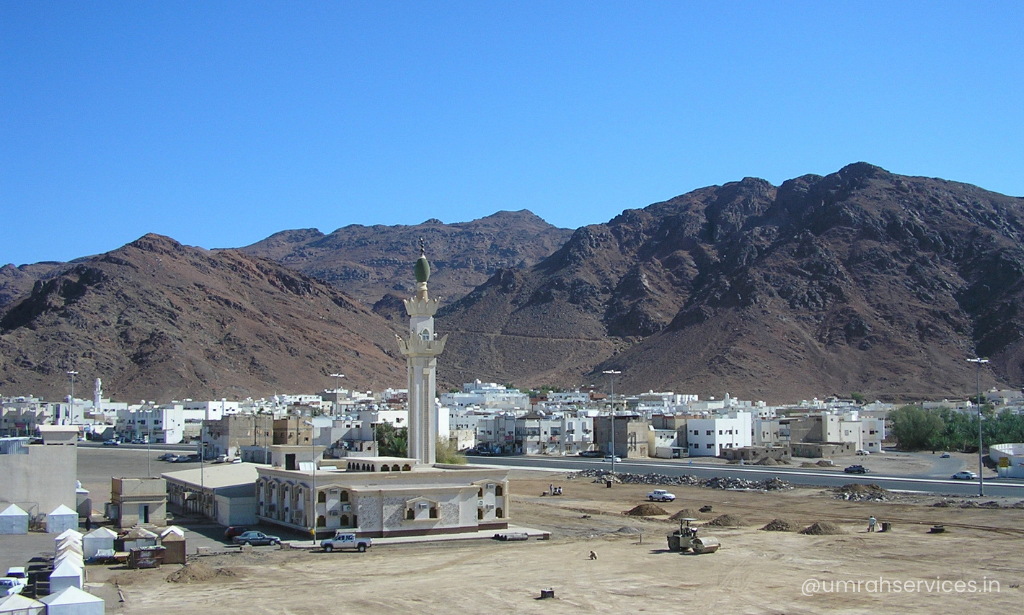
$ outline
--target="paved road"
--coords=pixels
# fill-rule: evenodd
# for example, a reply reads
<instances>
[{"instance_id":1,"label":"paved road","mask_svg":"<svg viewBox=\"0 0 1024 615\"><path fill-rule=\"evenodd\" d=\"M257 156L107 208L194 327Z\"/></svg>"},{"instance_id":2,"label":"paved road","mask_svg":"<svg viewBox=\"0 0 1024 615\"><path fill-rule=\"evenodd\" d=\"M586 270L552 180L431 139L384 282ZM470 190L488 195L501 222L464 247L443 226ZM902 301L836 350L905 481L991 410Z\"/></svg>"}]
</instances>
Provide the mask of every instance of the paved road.
<instances>
[{"instance_id":1,"label":"paved road","mask_svg":"<svg viewBox=\"0 0 1024 615\"><path fill-rule=\"evenodd\" d=\"M978 483L974 481L958 481L926 475L901 476L874 474L860 475L846 474L842 472L778 466L771 467L703 464L696 462L651 459L637 460L628 459L615 464L617 472L646 473L658 473L672 476L691 475L703 478L722 477L756 480L779 477L793 484L835 487L850 483L874 483L891 490L931 493L938 495L967 496L978 494ZM470 463L489 465L501 465L513 468L532 468L566 472L587 469L609 469L610 464L599 459L542 457L470 457ZM985 496L1024 498L1024 482L1005 479L987 479L984 485Z\"/></svg>"}]
</instances>

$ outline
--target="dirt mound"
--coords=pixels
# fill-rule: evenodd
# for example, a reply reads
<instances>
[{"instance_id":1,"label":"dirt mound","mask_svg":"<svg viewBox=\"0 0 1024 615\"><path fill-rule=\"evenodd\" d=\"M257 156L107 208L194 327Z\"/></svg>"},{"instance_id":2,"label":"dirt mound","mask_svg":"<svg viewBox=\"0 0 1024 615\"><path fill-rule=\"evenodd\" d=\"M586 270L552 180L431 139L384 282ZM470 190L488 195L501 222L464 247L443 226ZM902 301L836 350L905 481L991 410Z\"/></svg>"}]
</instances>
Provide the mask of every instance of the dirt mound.
<instances>
[{"instance_id":1,"label":"dirt mound","mask_svg":"<svg viewBox=\"0 0 1024 615\"><path fill-rule=\"evenodd\" d=\"M708 525L718 527L739 527L745 524L740 518L727 514L722 514L706 524Z\"/></svg>"},{"instance_id":2,"label":"dirt mound","mask_svg":"<svg viewBox=\"0 0 1024 615\"><path fill-rule=\"evenodd\" d=\"M791 522L783 519L776 518L771 521L760 529L766 531L778 531L789 532L797 530L797 526Z\"/></svg>"},{"instance_id":3,"label":"dirt mound","mask_svg":"<svg viewBox=\"0 0 1024 615\"><path fill-rule=\"evenodd\" d=\"M654 504L645 503L637 506L630 510L623 513L630 516L649 516L668 515L668 512L659 506Z\"/></svg>"},{"instance_id":4,"label":"dirt mound","mask_svg":"<svg viewBox=\"0 0 1024 615\"><path fill-rule=\"evenodd\" d=\"M684 509L670 516L670 520L677 520L687 518L697 519L701 518L701 514L698 512L691 509Z\"/></svg>"},{"instance_id":5,"label":"dirt mound","mask_svg":"<svg viewBox=\"0 0 1024 615\"><path fill-rule=\"evenodd\" d=\"M845 534L846 532L839 526L833 523L825 521L819 521L799 531L800 534L809 535L832 535Z\"/></svg>"},{"instance_id":6,"label":"dirt mound","mask_svg":"<svg viewBox=\"0 0 1024 615\"><path fill-rule=\"evenodd\" d=\"M634 527L624 526L615 531L620 534L637 535L642 534L642 530Z\"/></svg>"},{"instance_id":7,"label":"dirt mound","mask_svg":"<svg viewBox=\"0 0 1024 615\"><path fill-rule=\"evenodd\" d=\"M834 467L834 463L830 460L825 460L823 459L818 461L813 464L822 467Z\"/></svg>"},{"instance_id":8,"label":"dirt mound","mask_svg":"<svg viewBox=\"0 0 1024 615\"><path fill-rule=\"evenodd\" d=\"M187 564L167 577L167 581L173 583L191 583L208 581L220 577L233 577L237 575L231 569L221 568L212 568L201 562L195 562Z\"/></svg>"},{"instance_id":9,"label":"dirt mound","mask_svg":"<svg viewBox=\"0 0 1024 615\"><path fill-rule=\"evenodd\" d=\"M802 462L800 465L801 468L814 468L819 467L818 464L811 462Z\"/></svg>"},{"instance_id":10,"label":"dirt mound","mask_svg":"<svg viewBox=\"0 0 1024 615\"><path fill-rule=\"evenodd\" d=\"M783 465L774 459L769 457L765 457L756 462L755 465L764 466L774 466Z\"/></svg>"}]
</instances>

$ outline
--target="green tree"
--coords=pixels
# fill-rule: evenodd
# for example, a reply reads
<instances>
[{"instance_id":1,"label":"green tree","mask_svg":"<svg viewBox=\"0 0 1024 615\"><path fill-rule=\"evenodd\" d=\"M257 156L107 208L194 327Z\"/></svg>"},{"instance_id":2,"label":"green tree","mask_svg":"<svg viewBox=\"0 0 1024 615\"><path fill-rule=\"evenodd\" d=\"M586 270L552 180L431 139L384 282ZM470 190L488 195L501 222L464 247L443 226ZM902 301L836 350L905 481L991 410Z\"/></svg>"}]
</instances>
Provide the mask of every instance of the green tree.
<instances>
[{"instance_id":1,"label":"green tree","mask_svg":"<svg viewBox=\"0 0 1024 615\"><path fill-rule=\"evenodd\" d=\"M377 424L374 428L376 441L378 448L378 456L408 457L408 441L407 428L397 428L392 424L384 422Z\"/></svg>"},{"instance_id":2,"label":"green tree","mask_svg":"<svg viewBox=\"0 0 1024 615\"><path fill-rule=\"evenodd\" d=\"M451 440L439 437L437 441L436 452L436 459L437 463L462 465L467 463L466 456L458 452L456 446Z\"/></svg>"},{"instance_id":3,"label":"green tree","mask_svg":"<svg viewBox=\"0 0 1024 615\"><path fill-rule=\"evenodd\" d=\"M900 408L890 413L889 417L892 423L892 431L898 442L898 447L903 450L918 450L930 448L934 451L940 445L945 425L938 412L925 410L918 406L909 405Z\"/></svg>"},{"instance_id":4,"label":"green tree","mask_svg":"<svg viewBox=\"0 0 1024 615\"><path fill-rule=\"evenodd\" d=\"M850 393L850 398L855 402L862 405L864 404L865 398L863 394L856 392Z\"/></svg>"}]
</instances>

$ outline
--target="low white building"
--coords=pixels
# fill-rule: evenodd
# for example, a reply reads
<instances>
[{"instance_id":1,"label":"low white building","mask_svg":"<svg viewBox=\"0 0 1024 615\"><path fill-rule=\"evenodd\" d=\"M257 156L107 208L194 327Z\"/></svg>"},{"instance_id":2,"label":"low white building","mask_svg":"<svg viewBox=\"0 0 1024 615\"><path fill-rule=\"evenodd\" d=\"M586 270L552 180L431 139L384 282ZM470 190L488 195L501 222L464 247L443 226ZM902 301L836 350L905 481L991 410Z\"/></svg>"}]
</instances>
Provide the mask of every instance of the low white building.
<instances>
[{"instance_id":1,"label":"low white building","mask_svg":"<svg viewBox=\"0 0 1024 615\"><path fill-rule=\"evenodd\" d=\"M439 396L440 404L451 407L462 406L477 406L494 409L513 410L517 409L524 410L530 408L530 399L528 395L515 389L509 389L496 383L484 383L477 380L472 383L464 383L462 392L456 393L446 393Z\"/></svg>"},{"instance_id":2,"label":"low white building","mask_svg":"<svg viewBox=\"0 0 1024 615\"><path fill-rule=\"evenodd\" d=\"M508 475L508 470L481 466L426 466L413 459L384 457L370 457L326 462L320 467L289 470L282 467L259 467L256 484L257 518L261 522L308 532L315 527L318 535L328 535L339 529L351 530L358 535L374 537L462 533L506 529L511 518Z\"/></svg>"}]
</instances>

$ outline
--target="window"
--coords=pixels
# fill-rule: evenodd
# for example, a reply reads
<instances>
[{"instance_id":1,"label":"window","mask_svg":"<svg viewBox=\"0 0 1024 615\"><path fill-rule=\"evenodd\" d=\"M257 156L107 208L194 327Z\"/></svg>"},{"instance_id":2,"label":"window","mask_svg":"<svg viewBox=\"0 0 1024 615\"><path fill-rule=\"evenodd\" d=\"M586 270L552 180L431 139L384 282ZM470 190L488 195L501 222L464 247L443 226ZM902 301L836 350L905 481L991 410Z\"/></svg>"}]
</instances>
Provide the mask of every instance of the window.
<instances>
[{"instance_id":1,"label":"window","mask_svg":"<svg viewBox=\"0 0 1024 615\"><path fill-rule=\"evenodd\" d=\"M707 430L706 433L707 436L709 436L713 435L713 430Z\"/></svg>"},{"instance_id":2,"label":"window","mask_svg":"<svg viewBox=\"0 0 1024 615\"><path fill-rule=\"evenodd\" d=\"M326 493L321 491L322 492L318 492L318 497L317 499L318 503L326 503L326 498L327 494Z\"/></svg>"},{"instance_id":3,"label":"window","mask_svg":"<svg viewBox=\"0 0 1024 615\"><path fill-rule=\"evenodd\" d=\"M495 495L498 496L503 496L503 489L502 485L496 485L495 488Z\"/></svg>"},{"instance_id":4,"label":"window","mask_svg":"<svg viewBox=\"0 0 1024 615\"><path fill-rule=\"evenodd\" d=\"M713 448L713 444L712 443L709 443L705 445L707 449L711 449Z\"/></svg>"},{"instance_id":5,"label":"window","mask_svg":"<svg viewBox=\"0 0 1024 615\"><path fill-rule=\"evenodd\" d=\"M406 520L414 520L415 518L415 513L413 509L409 508L406 512Z\"/></svg>"},{"instance_id":6,"label":"window","mask_svg":"<svg viewBox=\"0 0 1024 615\"><path fill-rule=\"evenodd\" d=\"M349 500L349 495L347 491L342 491L340 495L340 501L343 502L348 502Z\"/></svg>"}]
</instances>

